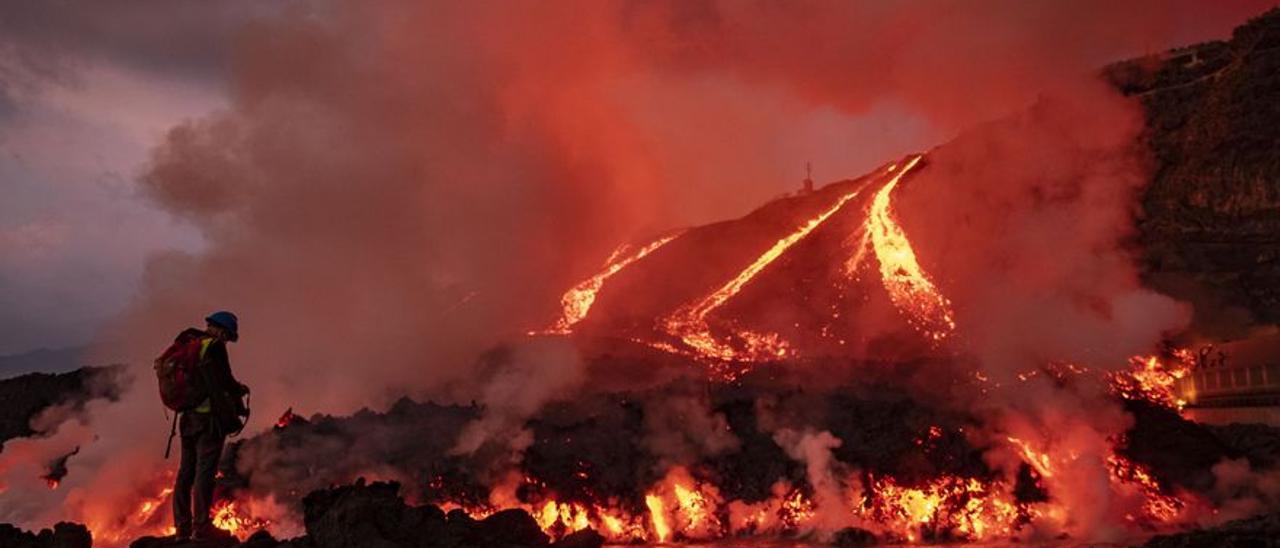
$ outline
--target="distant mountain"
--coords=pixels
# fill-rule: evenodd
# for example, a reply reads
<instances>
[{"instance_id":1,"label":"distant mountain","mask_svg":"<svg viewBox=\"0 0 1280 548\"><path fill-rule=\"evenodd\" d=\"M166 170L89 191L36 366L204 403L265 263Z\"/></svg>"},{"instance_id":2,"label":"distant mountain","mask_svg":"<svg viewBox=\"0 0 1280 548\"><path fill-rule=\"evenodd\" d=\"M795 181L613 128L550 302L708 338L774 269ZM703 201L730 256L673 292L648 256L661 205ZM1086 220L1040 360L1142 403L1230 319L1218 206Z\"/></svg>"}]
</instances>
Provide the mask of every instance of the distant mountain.
<instances>
[{"instance_id":1,"label":"distant mountain","mask_svg":"<svg viewBox=\"0 0 1280 548\"><path fill-rule=\"evenodd\" d=\"M88 350L88 345L77 346L55 349L40 349L19 354L0 356L0 380L35 372L48 373L65 373L79 368L85 365L84 360Z\"/></svg>"}]
</instances>

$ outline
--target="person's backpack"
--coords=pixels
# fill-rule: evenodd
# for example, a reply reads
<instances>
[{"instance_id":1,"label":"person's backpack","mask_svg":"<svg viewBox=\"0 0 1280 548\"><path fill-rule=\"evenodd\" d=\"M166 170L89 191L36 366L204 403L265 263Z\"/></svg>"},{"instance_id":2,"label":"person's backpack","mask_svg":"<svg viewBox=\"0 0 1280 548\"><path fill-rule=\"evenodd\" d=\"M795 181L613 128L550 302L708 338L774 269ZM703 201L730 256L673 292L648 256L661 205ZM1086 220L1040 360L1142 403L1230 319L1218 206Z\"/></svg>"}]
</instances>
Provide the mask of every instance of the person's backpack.
<instances>
[{"instance_id":1,"label":"person's backpack","mask_svg":"<svg viewBox=\"0 0 1280 548\"><path fill-rule=\"evenodd\" d=\"M187 411L199 405L209 397L209 388L203 375L199 368L201 364L201 352L203 333L194 329L188 329L180 334L162 355L155 360L154 369L157 376L161 400L167 408L176 411Z\"/></svg>"}]
</instances>

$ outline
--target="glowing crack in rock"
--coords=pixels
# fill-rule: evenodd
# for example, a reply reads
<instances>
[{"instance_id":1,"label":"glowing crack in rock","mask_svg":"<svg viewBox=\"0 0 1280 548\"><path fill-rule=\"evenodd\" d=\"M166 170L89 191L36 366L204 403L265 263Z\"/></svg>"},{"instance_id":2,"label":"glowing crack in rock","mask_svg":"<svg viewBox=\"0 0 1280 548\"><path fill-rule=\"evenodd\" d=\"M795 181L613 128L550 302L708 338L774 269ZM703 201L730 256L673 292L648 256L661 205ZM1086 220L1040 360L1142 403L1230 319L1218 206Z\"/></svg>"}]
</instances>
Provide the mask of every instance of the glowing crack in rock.
<instances>
[{"instance_id":1,"label":"glowing crack in rock","mask_svg":"<svg viewBox=\"0 0 1280 548\"><path fill-rule=\"evenodd\" d=\"M561 316L547 332L559 334L568 334L576 324L586 318L596 299L598 293L606 281L630 265L642 259L665 245L679 236L682 232L662 237L628 254L629 246L624 245L615 250L606 262L604 270L572 287L561 298L562 311Z\"/></svg>"},{"instance_id":2,"label":"glowing crack in rock","mask_svg":"<svg viewBox=\"0 0 1280 548\"><path fill-rule=\"evenodd\" d=\"M806 222L790 234L779 240L736 276L718 289L694 304L681 307L664 321L666 330L680 339L702 357L726 361L735 360L755 361L785 357L790 351L788 345L776 334L739 330L735 335L740 342L738 347L718 339L711 333L707 320L708 315L740 292L742 288L790 248L810 234L851 200L858 195L859 190L842 195L831 207Z\"/></svg>"}]
</instances>

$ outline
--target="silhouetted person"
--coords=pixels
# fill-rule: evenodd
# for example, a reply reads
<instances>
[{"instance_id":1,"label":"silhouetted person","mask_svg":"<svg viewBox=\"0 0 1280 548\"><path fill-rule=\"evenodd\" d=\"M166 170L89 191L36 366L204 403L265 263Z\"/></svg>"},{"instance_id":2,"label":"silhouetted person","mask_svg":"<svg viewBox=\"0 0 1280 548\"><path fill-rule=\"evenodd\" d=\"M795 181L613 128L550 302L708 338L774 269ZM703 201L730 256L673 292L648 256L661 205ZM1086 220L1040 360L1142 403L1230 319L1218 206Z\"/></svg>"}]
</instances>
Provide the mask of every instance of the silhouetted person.
<instances>
[{"instance_id":1,"label":"silhouetted person","mask_svg":"<svg viewBox=\"0 0 1280 548\"><path fill-rule=\"evenodd\" d=\"M180 541L187 538L203 539L223 535L212 525L210 512L213 502L215 477L227 434L238 433L242 426L241 417L246 417L248 413L241 400L250 390L233 376L225 343L238 341L238 320L231 312L219 311L206 318L207 330L188 329L182 336L200 336L199 365L202 379L208 384L209 396L197 406L181 413L178 421L181 438L181 459L173 494L173 502L176 536Z\"/></svg>"}]
</instances>

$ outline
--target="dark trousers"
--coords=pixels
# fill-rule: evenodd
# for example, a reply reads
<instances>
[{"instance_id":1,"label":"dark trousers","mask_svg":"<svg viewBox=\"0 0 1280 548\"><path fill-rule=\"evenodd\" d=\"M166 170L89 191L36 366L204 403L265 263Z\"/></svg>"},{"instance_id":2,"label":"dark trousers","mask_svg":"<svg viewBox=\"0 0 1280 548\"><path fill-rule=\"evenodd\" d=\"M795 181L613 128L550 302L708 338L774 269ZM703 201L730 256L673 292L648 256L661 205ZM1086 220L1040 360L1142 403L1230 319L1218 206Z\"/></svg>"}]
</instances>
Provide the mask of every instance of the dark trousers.
<instances>
[{"instance_id":1,"label":"dark trousers","mask_svg":"<svg viewBox=\"0 0 1280 548\"><path fill-rule=\"evenodd\" d=\"M180 536L189 536L194 532L206 530L210 527L210 510L213 500L215 478L225 439L208 414L186 412L180 417L181 433L181 459L173 494L173 507L176 533ZM194 516L192 511L194 497Z\"/></svg>"}]
</instances>

